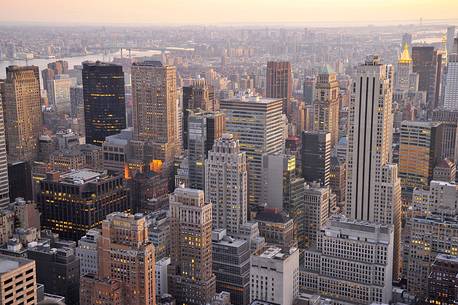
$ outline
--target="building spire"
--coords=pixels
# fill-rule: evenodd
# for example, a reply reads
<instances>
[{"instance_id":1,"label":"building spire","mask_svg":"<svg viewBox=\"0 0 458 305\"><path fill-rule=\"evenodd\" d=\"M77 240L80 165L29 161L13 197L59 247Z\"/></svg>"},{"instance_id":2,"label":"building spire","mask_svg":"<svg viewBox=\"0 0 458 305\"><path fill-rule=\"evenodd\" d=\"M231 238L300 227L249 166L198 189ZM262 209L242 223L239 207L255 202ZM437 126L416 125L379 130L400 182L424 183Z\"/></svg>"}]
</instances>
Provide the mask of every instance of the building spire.
<instances>
[{"instance_id":1,"label":"building spire","mask_svg":"<svg viewBox=\"0 0 458 305\"><path fill-rule=\"evenodd\" d=\"M403 50L399 59L398 63L404 64L408 64L412 62L412 59L409 52L409 47L407 43L405 43L403 49Z\"/></svg>"}]
</instances>

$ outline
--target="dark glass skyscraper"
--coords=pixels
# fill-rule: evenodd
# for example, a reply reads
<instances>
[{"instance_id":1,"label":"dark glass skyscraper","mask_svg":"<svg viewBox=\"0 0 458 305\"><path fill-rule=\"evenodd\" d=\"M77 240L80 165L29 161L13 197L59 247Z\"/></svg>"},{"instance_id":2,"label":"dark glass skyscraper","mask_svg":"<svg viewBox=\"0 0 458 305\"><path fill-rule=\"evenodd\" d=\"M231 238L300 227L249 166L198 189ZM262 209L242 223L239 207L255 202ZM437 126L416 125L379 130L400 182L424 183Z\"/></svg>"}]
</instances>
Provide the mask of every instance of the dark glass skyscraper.
<instances>
[{"instance_id":1,"label":"dark glass skyscraper","mask_svg":"<svg viewBox=\"0 0 458 305\"><path fill-rule=\"evenodd\" d=\"M314 131L310 132L302 132L302 175L306 182L310 183L313 182L319 182L321 186L329 186L330 178L330 168L331 146L331 134L324 131Z\"/></svg>"},{"instance_id":2,"label":"dark glass skyscraper","mask_svg":"<svg viewBox=\"0 0 458 305\"><path fill-rule=\"evenodd\" d=\"M434 109L438 107L440 90L441 68L442 56L440 52L435 51L434 46L416 46L412 48L413 72L420 74L419 75L419 91L427 91L427 102L429 109Z\"/></svg>"},{"instance_id":3,"label":"dark glass skyscraper","mask_svg":"<svg viewBox=\"0 0 458 305\"><path fill-rule=\"evenodd\" d=\"M86 139L86 143L101 146L106 137L112 135L116 134L126 127L125 93L124 82L124 74L122 70L122 66L96 61L98 62L84 62L82 74L83 82L84 108Z\"/></svg>"}]
</instances>

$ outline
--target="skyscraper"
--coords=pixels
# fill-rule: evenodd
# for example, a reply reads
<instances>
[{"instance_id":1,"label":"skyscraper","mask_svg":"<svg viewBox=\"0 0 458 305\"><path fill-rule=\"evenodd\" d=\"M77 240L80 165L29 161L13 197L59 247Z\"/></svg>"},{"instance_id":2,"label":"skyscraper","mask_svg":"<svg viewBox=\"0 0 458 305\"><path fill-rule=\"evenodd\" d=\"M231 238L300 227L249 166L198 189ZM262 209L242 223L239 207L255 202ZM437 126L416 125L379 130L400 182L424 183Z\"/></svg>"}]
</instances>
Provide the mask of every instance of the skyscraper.
<instances>
[{"instance_id":1,"label":"skyscraper","mask_svg":"<svg viewBox=\"0 0 458 305\"><path fill-rule=\"evenodd\" d=\"M2 100L2 83L0 80L0 209L8 206L10 202L9 195L9 169L7 161L7 155L5 133L5 125L3 115L3 106L1 102ZM25 180L27 177L20 177Z\"/></svg>"},{"instance_id":2,"label":"skyscraper","mask_svg":"<svg viewBox=\"0 0 458 305\"><path fill-rule=\"evenodd\" d=\"M436 50L435 51L433 46L414 46L412 49L413 71L419 75L419 91L427 91L427 104L430 110L438 107L440 90L442 67L441 63L442 61L442 54Z\"/></svg>"},{"instance_id":3,"label":"skyscraper","mask_svg":"<svg viewBox=\"0 0 458 305\"><path fill-rule=\"evenodd\" d=\"M395 89L399 91L404 92L408 91L410 87L410 76L413 71L412 63L412 59L409 52L409 45L405 44L403 47L403 50L400 57L398 61L395 82Z\"/></svg>"},{"instance_id":4,"label":"skyscraper","mask_svg":"<svg viewBox=\"0 0 458 305\"><path fill-rule=\"evenodd\" d=\"M177 188L174 193L170 195L171 254L171 264L169 267L169 291L176 299L177 304L199 305L208 303L216 292L215 288L216 282L215 276L212 271L212 205L204 200L204 191L184 188Z\"/></svg>"},{"instance_id":5,"label":"skyscraper","mask_svg":"<svg viewBox=\"0 0 458 305\"><path fill-rule=\"evenodd\" d=\"M205 185L205 161L208 156L208 152L213 148L214 142L222 136L224 128L224 115L220 112L191 112L188 115L188 133L187 133L189 173L189 184L190 188L199 189L204 189Z\"/></svg>"},{"instance_id":6,"label":"skyscraper","mask_svg":"<svg viewBox=\"0 0 458 305\"><path fill-rule=\"evenodd\" d=\"M99 304L104 305L119 305L123 304L136 305L156 305L155 262L154 247L148 238L148 228L146 218L141 214L132 215L120 212L110 214L103 220L101 233L93 232L95 240L91 240L89 244L83 242L81 253L89 256L86 260L92 260L91 264L98 263L97 267L91 266L90 270L96 268L97 274L89 273L81 276L80 304L85 305ZM96 243L96 248L90 244ZM94 258L94 249L96 253Z\"/></svg>"},{"instance_id":7,"label":"skyscraper","mask_svg":"<svg viewBox=\"0 0 458 305\"><path fill-rule=\"evenodd\" d=\"M96 61L98 62L83 62L83 80L84 112L86 139L86 143L101 146L107 136L116 134L126 127L125 93L124 84L124 74L122 70L122 66Z\"/></svg>"},{"instance_id":8,"label":"skyscraper","mask_svg":"<svg viewBox=\"0 0 458 305\"><path fill-rule=\"evenodd\" d=\"M213 228L226 229L229 234L239 233L240 226L244 224L247 220L247 172L246 153L240 151L239 141L233 138L232 134L223 134L222 138L215 141L213 148L208 154L208 158L205 163L205 192L208 201L212 203L213 207L212 212Z\"/></svg>"},{"instance_id":9,"label":"skyscraper","mask_svg":"<svg viewBox=\"0 0 458 305\"><path fill-rule=\"evenodd\" d=\"M98 276L101 280L106 278L120 282L124 300L123 304L140 305L156 305L155 278L155 262L154 247L148 238L148 228L146 218L141 214L134 215L118 212L107 215L106 220L102 221L102 232L98 246L99 265L98 272Z\"/></svg>"},{"instance_id":10,"label":"skyscraper","mask_svg":"<svg viewBox=\"0 0 458 305\"><path fill-rule=\"evenodd\" d=\"M136 140L152 142L155 151L154 158L170 163L173 159L177 148L177 140L176 135L177 122L176 118L177 112L176 69L172 66L164 66L160 61L146 61L132 64L132 85L133 107L133 116L134 138Z\"/></svg>"},{"instance_id":11,"label":"skyscraper","mask_svg":"<svg viewBox=\"0 0 458 305\"><path fill-rule=\"evenodd\" d=\"M236 239L230 236L226 235L226 230L217 230L212 233L213 268L216 278L216 288L217 292L225 291L230 293L231 304L236 305L248 305L250 296L250 249L248 240Z\"/></svg>"},{"instance_id":12,"label":"skyscraper","mask_svg":"<svg viewBox=\"0 0 458 305\"><path fill-rule=\"evenodd\" d=\"M352 85L353 91L350 104L347 161L347 197L346 212L349 217L354 219L394 225L394 237L393 278L397 279L399 275L400 261L401 200L400 193L400 181L398 177L398 169L396 165L390 163L390 158L392 139L392 93L391 82L388 77L386 65L381 64L378 56L369 56L364 63L358 67Z\"/></svg>"},{"instance_id":13,"label":"skyscraper","mask_svg":"<svg viewBox=\"0 0 458 305\"><path fill-rule=\"evenodd\" d=\"M213 87L206 82L206 81L202 79L198 79L193 81L191 86L187 87L183 87L183 105L182 109L183 113L182 115L183 119L183 148L187 150L188 130L188 121L189 111L196 111L199 109L203 111L211 111L215 110L216 104L215 106L216 101Z\"/></svg>"},{"instance_id":14,"label":"skyscraper","mask_svg":"<svg viewBox=\"0 0 458 305\"><path fill-rule=\"evenodd\" d=\"M267 63L266 78L266 98L279 98L283 99L283 113L287 113L288 109L288 104L292 96L292 71L290 62L280 62L270 61Z\"/></svg>"},{"instance_id":15,"label":"skyscraper","mask_svg":"<svg viewBox=\"0 0 458 305\"><path fill-rule=\"evenodd\" d=\"M449 55L453 53L454 40L455 36L456 28L455 26L450 26L448 27L447 28L446 38L447 40L447 52Z\"/></svg>"},{"instance_id":16,"label":"skyscraper","mask_svg":"<svg viewBox=\"0 0 458 305\"><path fill-rule=\"evenodd\" d=\"M22 67L14 66L6 67L6 79L1 85L1 92L6 138L6 147L8 155L8 162L27 161L33 160L37 157L38 149L38 139L42 130L42 126L43 120L41 110L41 101L39 75L38 67L34 66Z\"/></svg>"},{"instance_id":17,"label":"skyscraper","mask_svg":"<svg viewBox=\"0 0 458 305\"><path fill-rule=\"evenodd\" d=\"M306 182L312 183L313 182L317 182L324 186L328 186L330 181L330 174L331 142L331 133L324 131L311 131L302 133L302 148L301 155L302 175Z\"/></svg>"},{"instance_id":18,"label":"skyscraper","mask_svg":"<svg viewBox=\"0 0 458 305\"><path fill-rule=\"evenodd\" d=\"M282 118L282 99L262 99L258 97L248 97L242 96L241 98L226 100L222 100L220 103L221 112L225 113L226 123L226 131L232 134L240 140L240 149L246 152L248 165L248 204L260 204L261 200L262 182L262 158L265 153L281 153L284 149L284 122Z\"/></svg>"},{"instance_id":19,"label":"skyscraper","mask_svg":"<svg viewBox=\"0 0 458 305\"><path fill-rule=\"evenodd\" d=\"M436 122L403 121L401 125L399 161L399 175L401 179L402 187L411 191L416 187L427 187L433 176L433 170L436 163L441 160L442 138L442 134L444 130L442 123Z\"/></svg>"},{"instance_id":20,"label":"skyscraper","mask_svg":"<svg viewBox=\"0 0 458 305\"><path fill-rule=\"evenodd\" d=\"M330 213L329 204L331 193L330 187L321 187L316 184L312 184L305 187L304 198L304 232L308 247L316 247L320 228L325 225L329 218Z\"/></svg>"},{"instance_id":21,"label":"skyscraper","mask_svg":"<svg viewBox=\"0 0 458 305\"><path fill-rule=\"evenodd\" d=\"M316 79L317 78L308 76L309 77L306 77L303 83L303 97L306 105L312 105L315 98Z\"/></svg>"},{"instance_id":22,"label":"skyscraper","mask_svg":"<svg viewBox=\"0 0 458 305\"><path fill-rule=\"evenodd\" d=\"M447 71L445 83L444 104L444 108L448 110L458 110L458 50L453 53L449 54L448 57Z\"/></svg>"},{"instance_id":23,"label":"skyscraper","mask_svg":"<svg viewBox=\"0 0 458 305\"><path fill-rule=\"evenodd\" d=\"M331 134L331 148L338 142L339 136L339 84L336 78L336 74L330 66L326 65L321 69L317 80L314 101L314 130L325 131Z\"/></svg>"}]
</instances>

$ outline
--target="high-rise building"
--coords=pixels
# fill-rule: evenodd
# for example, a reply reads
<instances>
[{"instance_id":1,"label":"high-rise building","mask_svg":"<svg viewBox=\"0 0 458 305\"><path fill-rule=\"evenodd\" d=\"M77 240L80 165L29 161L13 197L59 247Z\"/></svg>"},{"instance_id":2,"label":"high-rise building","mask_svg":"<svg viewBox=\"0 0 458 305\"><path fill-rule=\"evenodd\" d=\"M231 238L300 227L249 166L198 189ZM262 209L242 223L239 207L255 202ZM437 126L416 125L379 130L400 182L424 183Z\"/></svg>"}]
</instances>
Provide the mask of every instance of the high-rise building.
<instances>
[{"instance_id":1,"label":"high-rise building","mask_svg":"<svg viewBox=\"0 0 458 305\"><path fill-rule=\"evenodd\" d=\"M116 211L130 211L129 190L123 186L123 177L119 175L109 175L105 173L84 169L66 173L52 172L47 174L47 178L40 181L40 191L38 195L38 203L41 213L41 221L43 229L49 229L58 234L63 238L77 241L86 234L87 231L100 225L107 215Z\"/></svg>"},{"instance_id":2,"label":"high-rise building","mask_svg":"<svg viewBox=\"0 0 458 305\"><path fill-rule=\"evenodd\" d=\"M217 139L208 154L208 158L205 162L205 194L208 201L212 203L212 220L214 229L226 229L229 234L235 234L239 233L240 228L247 220L247 170L246 153L240 151L240 145L238 140L234 139L231 134L223 134L221 139ZM191 149L191 141L189 147Z\"/></svg>"},{"instance_id":3,"label":"high-rise building","mask_svg":"<svg viewBox=\"0 0 458 305\"><path fill-rule=\"evenodd\" d=\"M68 64L68 62L61 60L57 60L59 61L48 63L47 68L42 70L41 75L42 75L43 87L47 92L48 94L49 100L52 100L52 97L50 95L52 91L52 82L56 77L56 76L69 73Z\"/></svg>"},{"instance_id":4,"label":"high-rise building","mask_svg":"<svg viewBox=\"0 0 458 305\"><path fill-rule=\"evenodd\" d=\"M171 238L171 264L169 268L169 293L175 297L177 304L186 304L193 305L208 304L215 293L216 280L212 270L212 207L211 203L205 202L204 193L202 190L189 189L185 188L177 188L170 196L170 216Z\"/></svg>"},{"instance_id":5,"label":"high-rise building","mask_svg":"<svg viewBox=\"0 0 458 305\"><path fill-rule=\"evenodd\" d=\"M303 97L306 105L312 105L316 95L315 93L316 85L316 78L314 77L309 77L306 77L303 84Z\"/></svg>"},{"instance_id":6,"label":"high-rise building","mask_svg":"<svg viewBox=\"0 0 458 305\"><path fill-rule=\"evenodd\" d=\"M32 175L32 167L31 162L24 161L20 162L8 163L8 170L9 192L11 200L20 197L26 200L34 200L33 194ZM0 173L4 173L1 169ZM4 199L5 203L7 201Z\"/></svg>"},{"instance_id":7,"label":"high-rise building","mask_svg":"<svg viewBox=\"0 0 458 305\"><path fill-rule=\"evenodd\" d=\"M35 244L35 246L29 246L27 250L27 257L35 261L36 265L37 282L45 286L45 292L50 294L61 295L65 298L65 303L69 305L79 305L80 272L79 267L79 260L75 255L75 251L76 243L60 240L53 240L52 242Z\"/></svg>"},{"instance_id":8,"label":"high-rise building","mask_svg":"<svg viewBox=\"0 0 458 305\"><path fill-rule=\"evenodd\" d=\"M3 113L3 118L5 127L6 141L6 147L8 155L8 162L29 161L36 159L38 152L38 139L41 133L43 120L41 109L41 100L40 85L38 67L34 66L19 67L17 66L11 66L6 68L6 78L1 85L0 94L2 99Z\"/></svg>"},{"instance_id":9,"label":"high-rise building","mask_svg":"<svg viewBox=\"0 0 458 305\"><path fill-rule=\"evenodd\" d=\"M365 221L394 225L393 278L399 278L400 262L401 206L401 188L397 165L391 164L392 134L393 119L392 114L392 89L386 65L381 64L378 56L369 56L365 63L359 66L353 79L353 86L349 112L349 130L348 135L346 213L349 218Z\"/></svg>"},{"instance_id":10,"label":"high-rise building","mask_svg":"<svg viewBox=\"0 0 458 305\"><path fill-rule=\"evenodd\" d=\"M339 302L356 304L389 303L392 298L393 242L393 225L383 225L361 221L348 220L343 216L334 216L320 229L317 246L304 251L304 267L301 271L300 280L300 289L312 293L318 293L323 297Z\"/></svg>"},{"instance_id":11,"label":"high-rise building","mask_svg":"<svg viewBox=\"0 0 458 305\"><path fill-rule=\"evenodd\" d=\"M195 111L199 110L208 112L216 110L216 104L215 95L213 87L209 85L207 81L202 79L198 79L193 81L191 85L187 87L183 87L183 105L182 109L183 127L183 148L187 150L188 140L188 121L189 111Z\"/></svg>"},{"instance_id":12,"label":"high-rise building","mask_svg":"<svg viewBox=\"0 0 458 305\"><path fill-rule=\"evenodd\" d=\"M146 62L134 63L132 66L132 86L133 108L133 117L134 139L144 141L149 140L161 144L173 146L176 141L176 101L177 97L176 84L176 69L172 66L164 66L160 61L144 61Z\"/></svg>"},{"instance_id":13,"label":"high-rise building","mask_svg":"<svg viewBox=\"0 0 458 305\"><path fill-rule=\"evenodd\" d=\"M399 159L400 157L399 168L399 175L401 179L401 183L403 188L410 191L417 187L427 187L433 176L433 168L440 159L442 145L441 142L443 130L441 123L435 122L403 121L401 125L400 146Z\"/></svg>"},{"instance_id":14,"label":"high-rise building","mask_svg":"<svg viewBox=\"0 0 458 305\"><path fill-rule=\"evenodd\" d=\"M341 160L336 156L332 156L330 163L331 163L330 170L330 187L332 192L336 194L337 205L341 206L344 205L346 198L345 196L346 192L346 181L347 177L346 170L347 163Z\"/></svg>"},{"instance_id":15,"label":"high-rise building","mask_svg":"<svg viewBox=\"0 0 458 305\"><path fill-rule=\"evenodd\" d=\"M427 301L432 304L434 303L445 304L452 304L456 301L458 280L458 257L444 254L438 254L436 257L431 267L431 272L428 277L428 294Z\"/></svg>"},{"instance_id":16,"label":"high-rise building","mask_svg":"<svg viewBox=\"0 0 458 305\"><path fill-rule=\"evenodd\" d=\"M84 101L83 86L79 85L75 86L70 87L70 113L73 118L77 118L81 120L81 122L84 122Z\"/></svg>"},{"instance_id":17,"label":"high-rise building","mask_svg":"<svg viewBox=\"0 0 458 305\"><path fill-rule=\"evenodd\" d=\"M445 80L444 107L447 110L458 110L458 49L455 53L449 54L448 57L447 72Z\"/></svg>"},{"instance_id":18,"label":"high-rise building","mask_svg":"<svg viewBox=\"0 0 458 305\"><path fill-rule=\"evenodd\" d=\"M7 206L10 200L9 171L10 167L8 166L7 157L7 153L5 133L5 124L3 116L2 89L2 82L0 79L0 208L3 208ZM22 177L24 180L28 177Z\"/></svg>"},{"instance_id":19,"label":"high-rise building","mask_svg":"<svg viewBox=\"0 0 458 305\"><path fill-rule=\"evenodd\" d=\"M428 293L428 278L431 274L431 268L438 254L458 255L458 222L455 217L443 216L437 215L411 217L407 219L405 227L406 234L402 233L405 237L404 244L405 261L404 266L407 282L407 290L418 298L423 299L427 297Z\"/></svg>"},{"instance_id":20,"label":"high-rise building","mask_svg":"<svg viewBox=\"0 0 458 305\"><path fill-rule=\"evenodd\" d=\"M121 283L119 281L108 279L101 279L94 274L88 274L81 276L80 285L80 305L91 305L95 304L102 305L118 305L131 304L129 303L125 303L124 299L122 295Z\"/></svg>"},{"instance_id":21,"label":"high-rise building","mask_svg":"<svg viewBox=\"0 0 458 305\"><path fill-rule=\"evenodd\" d=\"M248 305L250 296L250 249L248 241L240 239L236 239L226 235L226 230L223 229L212 232L212 247L213 257L212 261L213 267L213 271L216 277L216 292L226 291L230 293L231 304L236 305Z\"/></svg>"},{"instance_id":22,"label":"high-rise building","mask_svg":"<svg viewBox=\"0 0 458 305\"><path fill-rule=\"evenodd\" d=\"M0 304L17 305L21 304L26 305L33 305L37 304L37 293L36 270L34 261L23 258L0 255Z\"/></svg>"},{"instance_id":23,"label":"high-rise building","mask_svg":"<svg viewBox=\"0 0 458 305\"><path fill-rule=\"evenodd\" d=\"M405 44L403 47L403 50L398 60L396 73L395 84L394 89L399 90L397 91L404 92L409 91L411 83L411 75L413 72L412 59L409 52L409 45Z\"/></svg>"},{"instance_id":24,"label":"high-rise building","mask_svg":"<svg viewBox=\"0 0 458 305\"><path fill-rule=\"evenodd\" d=\"M411 206L414 213L418 215L431 215L429 214L446 215L452 217L458 213L458 208L455 203L458 196L458 189L456 184L444 181L438 181L432 180L429 187L417 188L413 191L413 198Z\"/></svg>"},{"instance_id":25,"label":"high-rise building","mask_svg":"<svg viewBox=\"0 0 458 305\"><path fill-rule=\"evenodd\" d=\"M331 134L326 131L309 131L302 133L302 148L301 155L302 175L304 178L307 183L317 182L324 186L328 186L330 182L330 169L331 147Z\"/></svg>"},{"instance_id":26,"label":"high-rise building","mask_svg":"<svg viewBox=\"0 0 458 305\"><path fill-rule=\"evenodd\" d=\"M156 294L156 298L163 295L168 294L168 266L170 265L171 261L170 257L164 257L156 261L155 272Z\"/></svg>"},{"instance_id":27,"label":"high-rise building","mask_svg":"<svg viewBox=\"0 0 458 305\"><path fill-rule=\"evenodd\" d=\"M57 112L60 113L70 114L71 107L70 92L71 87L76 84L76 79L67 77L69 75L57 75L54 80L50 81L49 84L48 101L50 105L52 105Z\"/></svg>"},{"instance_id":28,"label":"high-rise building","mask_svg":"<svg viewBox=\"0 0 458 305\"><path fill-rule=\"evenodd\" d=\"M454 40L455 36L456 28L455 26L449 26L448 28L447 26L447 31L446 35L447 43L446 49L448 54L450 55L450 54L454 53L453 46L454 48Z\"/></svg>"},{"instance_id":29,"label":"high-rise building","mask_svg":"<svg viewBox=\"0 0 458 305\"><path fill-rule=\"evenodd\" d=\"M442 69L442 54L436 50L435 51L433 46L414 46L412 49L413 71L419 75L419 91L427 91L427 104L430 110L437 108L439 105L439 100Z\"/></svg>"},{"instance_id":30,"label":"high-rise building","mask_svg":"<svg viewBox=\"0 0 458 305\"><path fill-rule=\"evenodd\" d=\"M282 153L284 149L284 122L282 118L282 99L262 99L258 97L248 97L242 96L241 98L226 100L221 100L220 105L221 111L225 114L226 124L226 131L234 135L240 142L240 149L246 152L248 167L248 204L261 204L262 180L262 159L264 154Z\"/></svg>"},{"instance_id":31,"label":"high-rise building","mask_svg":"<svg viewBox=\"0 0 458 305\"><path fill-rule=\"evenodd\" d=\"M205 160L207 159L209 151L213 148L214 142L222 136L224 128L224 115L220 112L191 112L188 115L188 127L187 138L189 172L188 176L190 188L199 189L204 189L205 185Z\"/></svg>"},{"instance_id":32,"label":"high-rise building","mask_svg":"<svg viewBox=\"0 0 458 305\"><path fill-rule=\"evenodd\" d=\"M98 62L84 62L82 74L83 80L84 112L85 127L86 143L101 146L105 139L105 137L119 133L121 130L126 128L126 116L125 99L124 76L122 66L96 61Z\"/></svg>"},{"instance_id":33,"label":"high-rise building","mask_svg":"<svg viewBox=\"0 0 458 305\"><path fill-rule=\"evenodd\" d=\"M438 109L432 112L432 122L441 122L443 130L441 142L442 144L440 151L439 159L443 159L447 158L451 160L457 160L457 155L456 146L457 142L456 140L458 128L458 110L452 110Z\"/></svg>"},{"instance_id":34,"label":"high-rise building","mask_svg":"<svg viewBox=\"0 0 458 305\"><path fill-rule=\"evenodd\" d=\"M339 84L336 77L336 74L330 66L326 65L321 69L317 79L315 92L314 105L314 130L327 132L331 134L331 148L338 142L339 136Z\"/></svg>"},{"instance_id":35,"label":"high-rise building","mask_svg":"<svg viewBox=\"0 0 458 305\"><path fill-rule=\"evenodd\" d=\"M453 161L446 158L442 160L437 163L433 170L433 180L439 181L450 182L455 182L456 178L456 163Z\"/></svg>"},{"instance_id":36,"label":"high-rise building","mask_svg":"<svg viewBox=\"0 0 458 305\"><path fill-rule=\"evenodd\" d=\"M295 228L294 232L295 236L298 240L300 246L303 246L303 242L304 232L303 228L304 220L304 178L296 176L296 156L277 153L275 154L265 154L263 157L263 181L262 202L268 208L283 210L291 216L294 220L294 224Z\"/></svg>"},{"instance_id":37,"label":"high-rise building","mask_svg":"<svg viewBox=\"0 0 458 305\"><path fill-rule=\"evenodd\" d=\"M156 305L155 262L154 247L148 238L148 228L146 218L141 214L137 214L133 215L120 212L115 212L107 216L106 220L102 220L102 229L98 249L99 262L98 279L109 279L119 282L121 287L123 300L122 304L139 305ZM92 304L99 304L94 299Z\"/></svg>"},{"instance_id":38,"label":"high-rise building","mask_svg":"<svg viewBox=\"0 0 458 305\"><path fill-rule=\"evenodd\" d=\"M80 275L83 276L87 274L92 274L97 275L99 262L98 258L97 241L100 235L100 229L90 229L78 242L78 246L75 251L76 256L80 259Z\"/></svg>"},{"instance_id":39,"label":"high-rise building","mask_svg":"<svg viewBox=\"0 0 458 305\"><path fill-rule=\"evenodd\" d=\"M274 304L293 305L294 300L299 294L299 251L296 247L285 250L275 247L270 247L263 250L261 253L252 255L250 269L250 293L251 301L257 300L269 302Z\"/></svg>"},{"instance_id":40,"label":"high-rise building","mask_svg":"<svg viewBox=\"0 0 458 305\"><path fill-rule=\"evenodd\" d=\"M266 98L279 98L283 100L283 113L287 113L289 109L288 105L290 100L292 96L292 88L293 84L292 77L292 71L290 62L280 62L270 61L267 63L266 78Z\"/></svg>"},{"instance_id":41,"label":"high-rise building","mask_svg":"<svg viewBox=\"0 0 458 305\"><path fill-rule=\"evenodd\" d=\"M304 195L304 232L308 247L316 247L319 233L322 226L324 226L328 220L330 215L330 201L331 191L329 187L321 187L313 184L311 185L307 185Z\"/></svg>"}]
</instances>

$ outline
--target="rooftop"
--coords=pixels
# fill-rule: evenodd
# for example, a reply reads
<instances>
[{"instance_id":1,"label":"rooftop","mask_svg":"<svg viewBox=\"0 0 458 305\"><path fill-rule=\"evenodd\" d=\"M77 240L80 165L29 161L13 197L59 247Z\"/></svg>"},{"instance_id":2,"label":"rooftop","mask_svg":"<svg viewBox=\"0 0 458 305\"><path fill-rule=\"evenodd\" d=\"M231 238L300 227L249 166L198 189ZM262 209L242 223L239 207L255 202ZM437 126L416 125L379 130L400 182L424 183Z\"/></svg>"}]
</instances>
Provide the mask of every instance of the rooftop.
<instances>
[{"instance_id":1,"label":"rooftop","mask_svg":"<svg viewBox=\"0 0 458 305\"><path fill-rule=\"evenodd\" d=\"M255 219L258 221L265 221L279 223L285 223L291 220L291 219L287 213L282 210L265 208L264 210L257 213Z\"/></svg>"},{"instance_id":2,"label":"rooftop","mask_svg":"<svg viewBox=\"0 0 458 305\"><path fill-rule=\"evenodd\" d=\"M458 256L456 256L445 254L439 254L436 256L436 260L446 261L456 263L458 263Z\"/></svg>"},{"instance_id":3,"label":"rooftop","mask_svg":"<svg viewBox=\"0 0 458 305\"><path fill-rule=\"evenodd\" d=\"M104 173L94 171L89 169L82 169L80 170L73 171L61 175L61 180L66 182L70 182L76 184L82 184L96 179L101 177Z\"/></svg>"},{"instance_id":4,"label":"rooftop","mask_svg":"<svg viewBox=\"0 0 458 305\"><path fill-rule=\"evenodd\" d=\"M14 270L23 265L24 265L34 261L26 259L25 258L15 257L4 255L0 255L0 274L2 274L10 272Z\"/></svg>"},{"instance_id":5,"label":"rooftop","mask_svg":"<svg viewBox=\"0 0 458 305\"><path fill-rule=\"evenodd\" d=\"M284 260L288 258L291 254L298 250L296 249L298 248L293 247L289 249L289 251L281 249L281 248L273 246L271 246L267 248L257 256L263 258L280 260Z\"/></svg>"}]
</instances>

